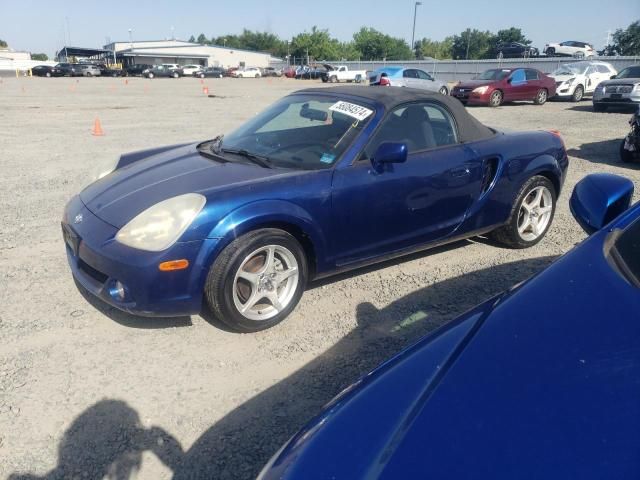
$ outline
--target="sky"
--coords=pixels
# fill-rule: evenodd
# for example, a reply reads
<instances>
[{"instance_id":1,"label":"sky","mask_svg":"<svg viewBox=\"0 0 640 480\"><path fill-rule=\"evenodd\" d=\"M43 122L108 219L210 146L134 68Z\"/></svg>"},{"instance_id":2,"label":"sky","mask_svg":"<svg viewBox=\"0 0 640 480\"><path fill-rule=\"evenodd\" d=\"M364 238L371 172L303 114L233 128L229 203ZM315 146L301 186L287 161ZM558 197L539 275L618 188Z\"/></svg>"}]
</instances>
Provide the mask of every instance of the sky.
<instances>
[{"instance_id":1,"label":"sky","mask_svg":"<svg viewBox=\"0 0 640 480\"><path fill-rule=\"evenodd\" d=\"M410 42L415 0L208 0L167 1L163 0L109 0L105 1L83 0L0 0L0 36L12 49L54 55L63 45L100 48L109 41L128 41L131 28L133 40L155 40L173 37L184 40L202 33L209 37L242 32L243 28L274 33L285 40L314 26L325 29L340 40L350 40L354 32L363 26L369 26ZM605 45L608 31L626 27L635 20L640 20L640 0L538 0L526 2L514 0L493 0L489 2L474 0L423 0L417 11L415 37L439 40L469 28L494 31L513 26L521 28L540 50L546 43L570 40L586 41L598 49Z\"/></svg>"}]
</instances>

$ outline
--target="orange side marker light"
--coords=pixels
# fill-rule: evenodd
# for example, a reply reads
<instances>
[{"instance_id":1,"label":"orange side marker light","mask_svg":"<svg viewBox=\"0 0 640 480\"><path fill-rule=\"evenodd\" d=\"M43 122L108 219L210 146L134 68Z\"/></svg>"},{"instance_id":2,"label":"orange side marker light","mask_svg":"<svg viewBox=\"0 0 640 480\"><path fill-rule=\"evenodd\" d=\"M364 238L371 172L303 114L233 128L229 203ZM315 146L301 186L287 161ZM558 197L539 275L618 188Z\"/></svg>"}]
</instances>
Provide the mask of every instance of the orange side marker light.
<instances>
[{"instance_id":1,"label":"orange side marker light","mask_svg":"<svg viewBox=\"0 0 640 480\"><path fill-rule=\"evenodd\" d=\"M186 259L180 259L178 260L166 261L159 264L159 271L173 271L186 269L189 265L189 261Z\"/></svg>"}]
</instances>

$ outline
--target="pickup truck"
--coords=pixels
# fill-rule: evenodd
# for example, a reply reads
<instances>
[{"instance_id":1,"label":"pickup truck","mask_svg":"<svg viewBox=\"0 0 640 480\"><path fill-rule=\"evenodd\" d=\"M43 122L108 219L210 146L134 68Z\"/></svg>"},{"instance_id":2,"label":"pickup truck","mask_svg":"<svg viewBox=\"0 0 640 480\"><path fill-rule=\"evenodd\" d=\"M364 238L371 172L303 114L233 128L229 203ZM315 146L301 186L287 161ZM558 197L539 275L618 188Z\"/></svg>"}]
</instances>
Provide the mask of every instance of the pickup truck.
<instances>
[{"instance_id":1,"label":"pickup truck","mask_svg":"<svg viewBox=\"0 0 640 480\"><path fill-rule=\"evenodd\" d=\"M327 71L322 73L321 78L324 83L329 82L333 83L345 81L348 82L354 82L359 83L363 81L367 78L365 70L351 70L345 65L334 66L327 64L323 64Z\"/></svg>"}]
</instances>

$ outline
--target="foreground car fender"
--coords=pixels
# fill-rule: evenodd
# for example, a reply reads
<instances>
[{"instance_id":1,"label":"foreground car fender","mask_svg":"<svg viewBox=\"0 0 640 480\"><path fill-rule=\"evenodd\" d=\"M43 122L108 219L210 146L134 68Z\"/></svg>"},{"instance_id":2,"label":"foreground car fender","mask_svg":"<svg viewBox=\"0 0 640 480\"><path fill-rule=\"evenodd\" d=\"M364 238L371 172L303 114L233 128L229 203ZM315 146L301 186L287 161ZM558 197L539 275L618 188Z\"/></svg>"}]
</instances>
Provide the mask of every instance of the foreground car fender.
<instances>
[{"instance_id":1,"label":"foreground car fender","mask_svg":"<svg viewBox=\"0 0 640 480\"><path fill-rule=\"evenodd\" d=\"M326 259L326 234L321 230L317 221L303 208L291 202L280 200L265 200L246 204L228 213L218 221L206 238L218 239L215 250L208 255L209 262L213 261L214 257L235 239L253 230L266 227L278 227L308 238L317 264L308 266L314 271L318 266L324 267ZM315 259L309 258L310 262Z\"/></svg>"}]
</instances>

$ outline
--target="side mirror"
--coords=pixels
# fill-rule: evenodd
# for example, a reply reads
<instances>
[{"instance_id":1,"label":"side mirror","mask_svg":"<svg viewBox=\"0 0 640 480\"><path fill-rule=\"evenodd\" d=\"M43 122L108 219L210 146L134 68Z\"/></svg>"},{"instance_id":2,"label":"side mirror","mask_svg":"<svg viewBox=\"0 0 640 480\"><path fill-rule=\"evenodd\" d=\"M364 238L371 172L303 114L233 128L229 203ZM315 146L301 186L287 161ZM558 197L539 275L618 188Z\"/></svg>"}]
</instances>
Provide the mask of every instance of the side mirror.
<instances>
[{"instance_id":1,"label":"side mirror","mask_svg":"<svg viewBox=\"0 0 640 480\"><path fill-rule=\"evenodd\" d=\"M600 173L589 175L577 183L573 191L570 201L570 209L573 216L586 233L590 234L601 229L629 208L634 189L633 182L623 177L611 174Z\"/></svg>"},{"instance_id":2,"label":"side mirror","mask_svg":"<svg viewBox=\"0 0 640 480\"><path fill-rule=\"evenodd\" d=\"M408 152L407 145L403 143L385 142L379 145L371 161L374 168L380 174L384 168L384 164L393 163L402 163L406 161Z\"/></svg>"}]
</instances>

